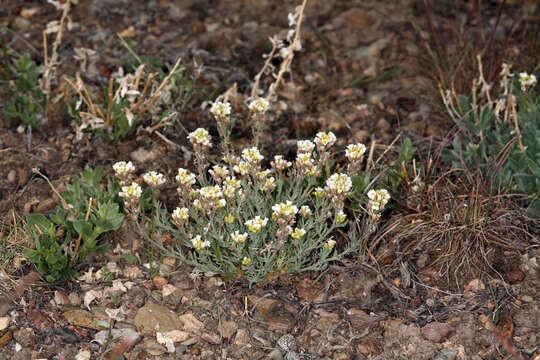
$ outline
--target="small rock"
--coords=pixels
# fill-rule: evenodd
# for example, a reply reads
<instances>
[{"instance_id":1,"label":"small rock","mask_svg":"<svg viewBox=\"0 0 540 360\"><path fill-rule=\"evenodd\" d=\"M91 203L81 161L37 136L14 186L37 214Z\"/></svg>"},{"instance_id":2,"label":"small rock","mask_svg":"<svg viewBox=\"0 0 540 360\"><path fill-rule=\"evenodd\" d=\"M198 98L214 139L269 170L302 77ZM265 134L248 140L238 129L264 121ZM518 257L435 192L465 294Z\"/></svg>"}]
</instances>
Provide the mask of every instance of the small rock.
<instances>
[{"instance_id":1,"label":"small rock","mask_svg":"<svg viewBox=\"0 0 540 360\"><path fill-rule=\"evenodd\" d=\"M155 276L152 280L154 285L156 288L161 290L165 284L166 285L168 282L166 278L159 276Z\"/></svg>"},{"instance_id":2,"label":"small rock","mask_svg":"<svg viewBox=\"0 0 540 360\"><path fill-rule=\"evenodd\" d=\"M243 328L239 329L238 329L234 340L234 344L244 346L251 347L249 336L249 334L247 330Z\"/></svg>"},{"instance_id":3,"label":"small rock","mask_svg":"<svg viewBox=\"0 0 540 360\"><path fill-rule=\"evenodd\" d=\"M220 328L219 328L223 337L228 340L232 339L237 330L237 324L233 321L225 321L221 322Z\"/></svg>"},{"instance_id":4,"label":"small rock","mask_svg":"<svg viewBox=\"0 0 540 360\"><path fill-rule=\"evenodd\" d=\"M355 139L359 142L365 143L370 137L370 133L368 131L364 130L357 130L354 135Z\"/></svg>"},{"instance_id":5,"label":"small rock","mask_svg":"<svg viewBox=\"0 0 540 360\"><path fill-rule=\"evenodd\" d=\"M11 318L9 317L0 317L0 331L2 331L8 327L11 320Z\"/></svg>"},{"instance_id":6,"label":"small rock","mask_svg":"<svg viewBox=\"0 0 540 360\"><path fill-rule=\"evenodd\" d=\"M139 163L143 163L156 160L157 159L157 155L155 152L149 151L142 147L141 147L133 151L130 155L131 159Z\"/></svg>"},{"instance_id":7,"label":"small rock","mask_svg":"<svg viewBox=\"0 0 540 360\"><path fill-rule=\"evenodd\" d=\"M456 359L458 352L458 350L456 349L442 349L441 351L434 360L452 360Z\"/></svg>"},{"instance_id":8,"label":"small rock","mask_svg":"<svg viewBox=\"0 0 540 360\"><path fill-rule=\"evenodd\" d=\"M34 345L35 341L35 336L34 331L30 328L23 328L18 330L13 333L13 338L24 347L31 347Z\"/></svg>"},{"instance_id":9,"label":"small rock","mask_svg":"<svg viewBox=\"0 0 540 360\"><path fill-rule=\"evenodd\" d=\"M283 360L283 356L280 350L276 349L272 351L267 357L268 360Z\"/></svg>"},{"instance_id":10,"label":"small rock","mask_svg":"<svg viewBox=\"0 0 540 360\"><path fill-rule=\"evenodd\" d=\"M382 118L377 122L377 128L378 128L385 133L389 133L391 130L391 126L389 122L386 119Z\"/></svg>"},{"instance_id":11,"label":"small rock","mask_svg":"<svg viewBox=\"0 0 540 360\"><path fill-rule=\"evenodd\" d=\"M433 342L440 343L444 341L449 335L451 333L455 330L453 327L445 323L437 322L433 322L428 324L421 328L421 332L425 339L429 340Z\"/></svg>"},{"instance_id":12,"label":"small rock","mask_svg":"<svg viewBox=\"0 0 540 360\"><path fill-rule=\"evenodd\" d=\"M70 293L68 296L69 299L71 304L76 305L80 305L81 303L81 301L79 295L77 293L73 292L74 293Z\"/></svg>"},{"instance_id":13,"label":"small rock","mask_svg":"<svg viewBox=\"0 0 540 360\"><path fill-rule=\"evenodd\" d=\"M524 302L531 302L533 301L533 297L529 295L525 295L521 297L521 300Z\"/></svg>"},{"instance_id":14,"label":"small rock","mask_svg":"<svg viewBox=\"0 0 540 360\"><path fill-rule=\"evenodd\" d=\"M178 315L166 307L158 304L150 303L139 309L134 319L134 323L138 331L146 335L151 335L156 331L165 332L181 328L183 323L178 316Z\"/></svg>"},{"instance_id":15,"label":"small rock","mask_svg":"<svg viewBox=\"0 0 540 360\"><path fill-rule=\"evenodd\" d=\"M7 177L7 181L10 183L15 183L17 179L16 178L16 171L13 169L9 171Z\"/></svg>"},{"instance_id":16,"label":"small rock","mask_svg":"<svg viewBox=\"0 0 540 360\"><path fill-rule=\"evenodd\" d=\"M14 29L22 31L28 30L28 29L32 23L31 21L22 17L16 17L14 20L12 25Z\"/></svg>"},{"instance_id":17,"label":"small rock","mask_svg":"<svg viewBox=\"0 0 540 360\"><path fill-rule=\"evenodd\" d=\"M106 330L106 327L97 324L94 320L94 315L86 310L78 309L74 309L76 310L71 310L67 311L62 314L66 321L72 325L77 326L84 327L96 330Z\"/></svg>"},{"instance_id":18,"label":"small rock","mask_svg":"<svg viewBox=\"0 0 540 360\"><path fill-rule=\"evenodd\" d=\"M277 347L283 352L296 351L297 347L296 346L296 342L295 337L290 334L285 334L278 339L277 343Z\"/></svg>"},{"instance_id":19,"label":"small rock","mask_svg":"<svg viewBox=\"0 0 540 360\"><path fill-rule=\"evenodd\" d=\"M221 344L221 338L218 334L205 330L200 337L206 341L211 344L215 344L216 345Z\"/></svg>"},{"instance_id":20,"label":"small rock","mask_svg":"<svg viewBox=\"0 0 540 360\"><path fill-rule=\"evenodd\" d=\"M46 212L53 209L56 205L56 201L51 197L52 198L48 198L40 202L35 208L35 212L41 212L39 213Z\"/></svg>"},{"instance_id":21,"label":"small rock","mask_svg":"<svg viewBox=\"0 0 540 360\"><path fill-rule=\"evenodd\" d=\"M277 306L278 302L278 300L266 298L259 298L258 296L254 295L248 295L248 300L252 306L256 304L256 310L262 315L264 315L271 311L273 308Z\"/></svg>"},{"instance_id":22,"label":"small rock","mask_svg":"<svg viewBox=\"0 0 540 360\"><path fill-rule=\"evenodd\" d=\"M506 278L510 284L515 284L520 282L523 281L526 276L524 272L519 269L514 269L516 270L511 271L506 274Z\"/></svg>"},{"instance_id":23,"label":"small rock","mask_svg":"<svg viewBox=\"0 0 540 360\"><path fill-rule=\"evenodd\" d=\"M179 317L180 324L182 325L184 330L191 332L197 333L198 332L203 328L204 328L204 324L196 318L193 314L189 313L187 313L180 316Z\"/></svg>"}]
</instances>

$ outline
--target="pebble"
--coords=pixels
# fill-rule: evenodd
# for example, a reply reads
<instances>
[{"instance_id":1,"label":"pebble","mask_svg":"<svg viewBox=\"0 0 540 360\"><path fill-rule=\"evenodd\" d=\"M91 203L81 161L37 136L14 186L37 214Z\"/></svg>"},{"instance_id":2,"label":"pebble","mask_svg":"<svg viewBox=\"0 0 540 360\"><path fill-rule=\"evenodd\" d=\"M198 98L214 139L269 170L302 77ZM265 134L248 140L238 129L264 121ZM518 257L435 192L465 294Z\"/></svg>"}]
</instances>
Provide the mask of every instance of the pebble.
<instances>
[{"instance_id":1,"label":"pebble","mask_svg":"<svg viewBox=\"0 0 540 360\"><path fill-rule=\"evenodd\" d=\"M34 331L30 328L21 328L13 333L13 338L24 347L31 347L34 345L35 341L35 336Z\"/></svg>"},{"instance_id":2,"label":"pebble","mask_svg":"<svg viewBox=\"0 0 540 360\"><path fill-rule=\"evenodd\" d=\"M7 179L9 183L15 183L16 181L16 171L13 169L8 172Z\"/></svg>"},{"instance_id":3,"label":"pebble","mask_svg":"<svg viewBox=\"0 0 540 360\"><path fill-rule=\"evenodd\" d=\"M377 128L378 128L385 133L389 133L391 130L391 126L389 122L386 119L382 118L377 122Z\"/></svg>"}]
</instances>

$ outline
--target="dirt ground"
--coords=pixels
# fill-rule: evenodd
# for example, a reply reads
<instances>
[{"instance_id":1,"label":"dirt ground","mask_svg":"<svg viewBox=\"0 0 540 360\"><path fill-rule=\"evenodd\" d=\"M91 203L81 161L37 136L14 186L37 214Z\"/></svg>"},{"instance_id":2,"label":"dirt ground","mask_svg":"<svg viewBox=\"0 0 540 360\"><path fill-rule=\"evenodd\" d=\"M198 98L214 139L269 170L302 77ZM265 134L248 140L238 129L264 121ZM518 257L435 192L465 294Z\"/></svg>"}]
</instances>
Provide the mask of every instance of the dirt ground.
<instances>
[{"instance_id":1,"label":"dirt ground","mask_svg":"<svg viewBox=\"0 0 540 360\"><path fill-rule=\"evenodd\" d=\"M124 226L110 239L113 251L94 258L82 267L83 279L52 284L39 280L14 301L4 317L0 317L0 359L440 359L508 359L520 353L521 358L540 360L540 250L536 233L525 250L500 252L505 262L490 274L464 274L459 286L449 286L422 256L388 266L370 261L344 267L336 265L321 273L307 274L266 287L249 288L242 283L225 283L218 277L200 273L168 257L161 260L160 277L151 279L145 266L131 264L121 257L121 249L136 241L128 226ZM480 2L480 10L468 2L436 6L430 18L422 0L395 1L309 0L302 29L302 48L293 61L292 75L279 91L281 113L267 134L266 151L273 154L287 150L296 139L311 138L319 130L332 130L338 137L338 147L354 141L390 145L397 135L411 137L422 153L441 146L452 132L452 121L443 115L440 97L428 64L425 42L433 25L450 53L459 49L463 38L474 37L497 22L493 43L504 43L506 34L533 19L539 7L535 2ZM170 1L83 0L71 10L71 26L59 47L60 75L80 71L75 49L88 48L97 51L86 65L85 75L98 86L106 83L109 75L132 58L117 34L136 41L136 55L173 63L181 56L188 71L193 71L195 63L204 65L194 97L190 100L181 125L188 130L210 123L208 112L201 109L202 102L236 84L240 92L248 92L270 46L267 38L288 28L287 14L298 4L289 0L194 0ZM184 162L179 146L187 146L185 131L176 123L162 132L175 146L142 131L115 145L96 139L76 141L68 120L31 134L22 133L0 116L0 212L6 224L17 214L52 211L57 201L46 182L31 171L38 167L59 189L87 165L102 165L108 173L114 161L131 160L142 170L159 170L171 176ZM43 61L42 32L48 22L59 18L59 12L43 1L5 1L0 1L0 33L11 57L28 52L39 62ZM18 257L1 267L2 291L7 296L34 267ZM503 44L511 50L504 59L518 66L539 60L521 47L518 35ZM117 337L135 339L126 351L113 355ZM381 249L402 248L390 236L382 237ZM249 130L239 128L238 145L248 141ZM107 266L113 278L104 282L102 267ZM177 340L168 343L160 336L165 333ZM419 35L413 24L423 29ZM465 34L461 40L454 33Z\"/></svg>"}]
</instances>

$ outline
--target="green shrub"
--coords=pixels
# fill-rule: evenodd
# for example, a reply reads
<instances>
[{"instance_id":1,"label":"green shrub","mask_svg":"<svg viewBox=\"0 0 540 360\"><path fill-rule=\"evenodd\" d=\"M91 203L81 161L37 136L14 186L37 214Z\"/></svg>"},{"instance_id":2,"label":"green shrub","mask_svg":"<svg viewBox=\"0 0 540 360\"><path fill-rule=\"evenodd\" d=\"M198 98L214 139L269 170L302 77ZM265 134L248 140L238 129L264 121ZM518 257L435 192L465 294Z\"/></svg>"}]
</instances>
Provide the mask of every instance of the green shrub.
<instances>
[{"instance_id":1,"label":"green shrub","mask_svg":"<svg viewBox=\"0 0 540 360\"><path fill-rule=\"evenodd\" d=\"M540 218L540 136L540 96L533 85L523 86L517 76L511 77L508 70L502 77L504 94L496 98L486 96L482 97L476 93L466 96L459 95L454 102L448 95L444 99L449 112L459 128L459 132L454 138L451 146L443 151L443 159L458 169L482 168L493 181L496 187L502 186L508 191L521 193L527 195L530 202L529 209L530 214Z\"/></svg>"},{"instance_id":2,"label":"green shrub","mask_svg":"<svg viewBox=\"0 0 540 360\"><path fill-rule=\"evenodd\" d=\"M53 213L47 217L42 214L32 214L27 217L28 229L34 243L34 247L25 249L24 253L35 266L46 275L46 279L51 282L77 275L77 272L70 266L82 262L90 254L104 251L108 248L108 244L98 244L101 235L118 229L121 225L124 218L117 193L118 189L113 183L109 183L106 190L100 183L102 179L102 169L98 167L93 169L87 167L61 195L66 205L58 205ZM75 256L75 239L81 238L80 246ZM64 234L63 240L59 234ZM89 206L91 198L93 203Z\"/></svg>"},{"instance_id":3,"label":"green shrub","mask_svg":"<svg viewBox=\"0 0 540 360\"><path fill-rule=\"evenodd\" d=\"M15 124L19 124L25 127L30 126L37 129L40 121L40 116L44 116L45 103L46 98L39 85L40 69L38 65L26 54L17 59L10 62L4 50L4 65L6 69L5 78L8 85L8 90L9 96L6 100L4 110L4 114L9 121Z\"/></svg>"}]
</instances>

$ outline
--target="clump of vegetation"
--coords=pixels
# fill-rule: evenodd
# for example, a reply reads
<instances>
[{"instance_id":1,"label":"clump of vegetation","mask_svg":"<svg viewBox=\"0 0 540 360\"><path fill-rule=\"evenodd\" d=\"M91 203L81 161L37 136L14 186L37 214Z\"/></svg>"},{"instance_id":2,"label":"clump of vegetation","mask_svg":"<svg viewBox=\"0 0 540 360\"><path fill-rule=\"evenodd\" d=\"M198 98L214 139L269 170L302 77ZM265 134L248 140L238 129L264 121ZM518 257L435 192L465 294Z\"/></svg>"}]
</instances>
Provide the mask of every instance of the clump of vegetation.
<instances>
[{"instance_id":1,"label":"clump of vegetation","mask_svg":"<svg viewBox=\"0 0 540 360\"><path fill-rule=\"evenodd\" d=\"M454 137L451 147L443 151L443 158L452 164L455 169L470 169L481 168L487 176L493 179L492 185L496 188L501 186L509 191L524 194L530 202L529 209L530 214L540 218L540 121L540 97L536 89L536 76L523 73L518 76L510 72L510 66L505 64L501 73L501 94L495 97L490 90L491 86L485 80L481 71L479 78L474 80L472 94L468 96L456 95L449 91L442 93L448 112L459 128L459 133Z\"/></svg>"},{"instance_id":2,"label":"clump of vegetation","mask_svg":"<svg viewBox=\"0 0 540 360\"><path fill-rule=\"evenodd\" d=\"M106 189L101 184L103 169L98 167L94 169L86 168L80 176L74 179L74 183L67 186L67 190L60 194L61 202L48 217L42 214L31 214L27 216L27 231L33 241L33 247L24 249L24 255L44 274L47 281L53 282L62 279L76 276L77 272L73 266L84 261L87 256L94 253L105 251L108 247L108 243L98 244L100 237L105 233L119 229L125 217L120 208L121 202L117 194L119 189L110 181Z\"/></svg>"},{"instance_id":3,"label":"clump of vegetation","mask_svg":"<svg viewBox=\"0 0 540 360\"><path fill-rule=\"evenodd\" d=\"M281 155L275 155L268 169L263 169L264 157L256 146L243 149L238 157L228 143L222 143L223 163L210 164L208 152L213 143L207 130L200 128L190 133L188 137L194 148L196 174L184 168L179 169L175 179L178 185L179 205L170 215L155 199L151 219L146 218L141 206L142 186L130 180L135 168L129 163L122 162L114 165L116 176L123 185L120 195L124 200L126 209L136 221L151 221L157 232L171 234L175 240L170 249L160 241L157 245L168 255L177 257L200 270L216 273L227 279L245 279L251 284L264 283L279 275L322 270L331 262L342 261L359 250L366 242L391 196L385 189L371 189L363 195L362 212L347 213L348 196L354 191L353 183L367 147L362 144L352 144L347 147L345 154L349 162L344 168L334 168L331 150L337 139L332 132L319 132L313 141L307 140L298 141L298 149L294 163ZM230 121L230 105L224 102L216 102L212 108L216 121L223 125ZM153 171L143 175L144 182L153 190L166 182L164 175ZM253 107L262 114L268 106ZM260 100L254 100L259 104L267 104ZM224 132L229 127L220 126ZM222 141L229 138L224 134Z\"/></svg>"},{"instance_id":4,"label":"clump of vegetation","mask_svg":"<svg viewBox=\"0 0 540 360\"><path fill-rule=\"evenodd\" d=\"M9 61L4 47L4 66L6 70L3 77L6 82L10 96L6 101L4 109L4 114L9 121L13 124L28 127L37 128L44 114L46 97L39 86L40 68L30 56L26 54L15 60Z\"/></svg>"}]
</instances>

